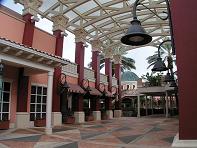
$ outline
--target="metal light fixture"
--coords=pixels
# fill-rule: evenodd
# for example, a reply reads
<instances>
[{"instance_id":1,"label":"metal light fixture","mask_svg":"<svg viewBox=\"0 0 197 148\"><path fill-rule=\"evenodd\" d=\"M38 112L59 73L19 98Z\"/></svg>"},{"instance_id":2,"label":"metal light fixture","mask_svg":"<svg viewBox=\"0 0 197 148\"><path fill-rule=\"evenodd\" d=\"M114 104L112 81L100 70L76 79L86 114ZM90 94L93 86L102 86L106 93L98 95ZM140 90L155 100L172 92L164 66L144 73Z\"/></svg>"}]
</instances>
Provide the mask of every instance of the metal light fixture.
<instances>
[{"instance_id":1,"label":"metal light fixture","mask_svg":"<svg viewBox=\"0 0 197 148\"><path fill-rule=\"evenodd\" d=\"M146 33L146 32L143 27L142 27L140 22L137 18L137 13L136 15L137 7L138 5L142 5L147 9L157 16L159 18L162 20L166 20L169 19L170 33L171 37L172 45L173 54L175 54L174 40L173 35L173 29L171 16L171 12L170 7L169 0L165 0L167 7L167 12L163 12L168 15L166 16L168 17L163 18L159 16L156 12L152 10L145 5L141 3L139 3L139 0L136 0L133 6L133 21L131 21L131 25L130 25L126 34L126 35L121 38L121 42L124 44L128 45L137 46L144 45L150 43L152 41L152 37Z\"/></svg>"},{"instance_id":2,"label":"metal light fixture","mask_svg":"<svg viewBox=\"0 0 197 148\"><path fill-rule=\"evenodd\" d=\"M126 35L121 38L121 41L122 43L127 45L138 46L147 44L152 41L152 37L146 33L146 32L142 26L141 25L140 21L136 18L132 21L131 20L131 25L130 25L126 34Z\"/></svg>"},{"instance_id":3,"label":"metal light fixture","mask_svg":"<svg viewBox=\"0 0 197 148\"><path fill-rule=\"evenodd\" d=\"M82 84L84 88L88 93L89 91L90 93L91 89L89 85L89 80L87 79L83 79L82 82ZM87 84L87 87L84 86Z\"/></svg>"},{"instance_id":4,"label":"metal light fixture","mask_svg":"<svg viewBox=\"0 0 197 148\"><path fill-rule=\"evenodd\" d=\"M2 77L4 70L4 64L2 63L0 63L0 74Z\"/></svg>"},{"instance_id":5,"label":"metal light fixture","mask_svg":"<svg viewBox=\"0 0 197 148\"><path fill-rule=\"evenodd\" d=\"M66 80L64 84L62 87L62 88L67 89L69 89L70 88Z\"/></svg>"},{"instance_id":6,"label":"metal light fixture","mask_svg":"<svg viewBox=\"0 0 197 148\"><path fill-rule=\"evenodd\" d=\"M174 81L174 80L173 76L168 72L170 71L168 71L165 77L164 83L165 82L170 82Z\"/></svg>"},{"instance_id":7,"label":"metal light fixture","mask_svg":"<svg viewBox=\"0 0 197 148\"><path fill-rule=\"evenodd\" d=\"M171 82L169 87L172 87L177 88L177 85L174 79L172 82Z\"/></svg>"},{"instance_id":8,"label":"metal light fixture","mask_svg":"<svg viewBox=\"0 0 197 148\"><path fill-rule=\"evenodd\" d=\"M152 69L152 71L157 72L165 71L168 70L168 69L165 64L162 60L162 58L160 57L158 57L156 62Z\"/></svg>"},{"instance_id":9,"label":"metal light fixture","mask_svg":"<svg viewBox=\"0 0 197 148\"><path fill-rule=\"evenodd\" d=\"M165 71L168 70L168 69L165 64L162 60L161 56L160 55L160 49L163 44L172 40L166 40L161 43L160 44L158 48L158 57L156 62L152 69L152 71L157 72Z\"/></svg>"}]
</instances>

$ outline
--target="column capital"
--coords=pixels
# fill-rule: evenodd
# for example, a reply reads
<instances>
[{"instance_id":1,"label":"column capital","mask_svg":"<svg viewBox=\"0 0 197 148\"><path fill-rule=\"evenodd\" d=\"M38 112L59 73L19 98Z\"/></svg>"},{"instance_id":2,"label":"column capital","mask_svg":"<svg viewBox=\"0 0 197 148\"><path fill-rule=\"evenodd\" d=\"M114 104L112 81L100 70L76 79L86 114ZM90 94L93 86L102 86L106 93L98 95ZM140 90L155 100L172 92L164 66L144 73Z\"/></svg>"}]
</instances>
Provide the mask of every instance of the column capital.
<instances>
[{"instance_id":1,"label":"column capital","mask_svg":"<svg viewBox=\"0 0 197 148\"><path fill-rule=\"evenodd\" d=\"M92 46L92 52L97 51L101 52L99 51L101 51L102 42L98 39L93 39L95 40L91 40L90 42Z\"/></svg>"},{"instance_id":2,"label":"column capital","mask_svg":"<svg viewBox=\"0 0 197 148\"><path fill-rule=\"evenodd\" d=\"M86 41L85 42L86 38L86 37L88 33L82 28L78 28L74 30L75 40L75 42L81 42L85 43Z\"/></svg>"},{"instance_id":3,"label":"column capital","mask_svg":"<svg viewBox=\"0 0 197 148\"><path fill-rule=\"evenodd\" d=\"M22 0L23 6L24 4L23 15L30 14L34 16L37 16L38 12L38 8L41 7L41 6L43 2L43 0ZM20 1L18 0L14 0L15 3L17 3Z\"/></svg>"},{"instance_id":4,"label":"column capital","mask_svg":"<svg viewBox=\"0 0 197 148\"><path fill-rule=\"evenodd\" d=\"M115 64L122 64L122 56L120 55L113 55L114 63Z\"/></svg>"},{"instance_id":5,"label":"column capital","mask_svg":"<svg viewBox=\"0 0 197 148\"><path fill-rule=\"evenodd\" d=\"M103 52L106 60L108 58L112 59L113 57L113 53L111 48L107 48L103 49Z\"/></svg>"},{"instance_id":6,"label":"column capital","mask_svg":"<svg viewBox=\"0 0 197 148\"><path fill-rule=\"evenodd\" d=\"M51 18L53 22L53 31L60 30L63 32L65 31L67 23L68 23L69 19L69 18L64 15L60 13L58 14L57 14L51 17Z\"/></svg>"}]
</instances>

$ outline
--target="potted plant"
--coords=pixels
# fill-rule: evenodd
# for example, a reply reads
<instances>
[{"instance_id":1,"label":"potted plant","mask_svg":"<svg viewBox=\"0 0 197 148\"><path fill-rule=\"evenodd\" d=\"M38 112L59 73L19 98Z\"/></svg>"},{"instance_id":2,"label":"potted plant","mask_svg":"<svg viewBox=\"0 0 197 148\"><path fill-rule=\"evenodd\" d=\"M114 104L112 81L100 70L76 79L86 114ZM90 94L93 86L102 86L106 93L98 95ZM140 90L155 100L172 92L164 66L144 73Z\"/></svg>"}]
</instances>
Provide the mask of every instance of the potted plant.
<instances>
[{"instance_id":1,"label":"potted plant","mask_svg":"<svg viewBox=\"0 0 197 148\"><path fill-rule=\"evenodd\" d=\"M93 121L94 119L93 114L92 116L92 111L90 109L86 109L85 112L85 121Z\"/></svg>"},{"instance_id":2,"label":"potted plant","mask_svg":"<svg viewBox=\"0 0 197 148\"><path fill-rule=\"evenodd\" d=\"M9 129L9 125L10 121L8 120L0 120L0 130L2 130Z\"/></svg>"},{"instance_id":3,"label":"potted plant","mask_svg":"<svg viewBox=\"0 0 197 148\"><path fill-rule=\"evenodd\" d=\"M63 123L68 124L74 124L75 123L75 119L73 111L69 108L67 113L64 117L63 115Z\"/></svg>"},{"instance_id":4,"label":"potted plant","mask_svg":"<svg viewBox=\"0 0 197 148\"><path fill-rule=\"evenodd\" d=\"M108 117L105 110L101 110L101 120L107 120L108 118Z\"/></svg>"},{"instance_id":5,"label":"potted plant","mask_svg":"<svg viewBox=\"0 0 197 148\"><path fill-rule=\"evenodd\" d=\"M46 126L46 118L36 118L36 120L34 120L34 126L37 127L42 127Z\"/></svg>"}]
</instances>

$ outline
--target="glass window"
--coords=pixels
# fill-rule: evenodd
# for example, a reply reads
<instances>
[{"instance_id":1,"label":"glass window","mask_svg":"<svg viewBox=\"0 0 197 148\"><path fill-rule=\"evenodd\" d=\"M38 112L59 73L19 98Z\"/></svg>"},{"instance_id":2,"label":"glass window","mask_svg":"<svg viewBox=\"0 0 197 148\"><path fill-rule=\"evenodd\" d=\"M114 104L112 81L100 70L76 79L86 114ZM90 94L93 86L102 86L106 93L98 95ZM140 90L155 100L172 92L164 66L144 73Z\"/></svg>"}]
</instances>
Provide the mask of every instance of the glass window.
<instances>
[{"instance_id":1,"label":"glass window","mask_svg":"<svg viewBox=\"0 0 197 148\"><path fill-rule=\"evenodd\" d=\"M31 87L32 90L31 91L32 95L31 93L30 111L30 120L33 121L36 119L43 118L45 118L46 114L46 101L47 95L46 97L47 92L47 88L43 86L35 86L35 85Z\"/></svg>"},{"instance_id":2,"label":"glass window","mask_svg":"<svg viewBox=\"0 0 197 148\"><path fill-rule=\"evenodd\" d=\"M9 120L9 115L10 99L10 95L11 97L10 93L11 87L11 83L9 82L2 82L2 89L0 89L0 120Z\"/></svg>"}]
</instances>

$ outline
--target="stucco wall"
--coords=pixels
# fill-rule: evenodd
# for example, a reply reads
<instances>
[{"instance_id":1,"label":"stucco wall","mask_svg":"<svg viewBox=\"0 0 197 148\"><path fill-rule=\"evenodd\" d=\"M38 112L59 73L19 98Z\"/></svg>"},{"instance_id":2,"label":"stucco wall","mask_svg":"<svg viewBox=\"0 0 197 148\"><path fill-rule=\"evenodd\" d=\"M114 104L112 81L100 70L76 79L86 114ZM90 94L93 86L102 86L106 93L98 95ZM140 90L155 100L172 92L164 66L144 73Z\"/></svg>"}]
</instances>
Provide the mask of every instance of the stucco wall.
<instances>
[{"instance_id":1,"label":"stucco wall","mask_svg":"<svg viewBox=\"0 0 197 148\"><path fill-rule=\"evenodd\" d=\"M55 52L56 39L55 36L52 35L37 28L34 29L34 34L33 43L32 47L38 49L49 53L54 54Z\"/></svg>"},{"instance_id":2,"label":"stucco wall","mask_svg":"<svg viewBox=\"0 0 197 148\"><path fill-rule=\"evenodd\" d=\"M1 19L0 24L1 24L0 31L0 36L16 42L21 43L22 43L24 29L25 25L24 21L17 18L13 16L8 14L5 12L1 10L0 11L0 21Z\"/></svg>"}]
</instances>

